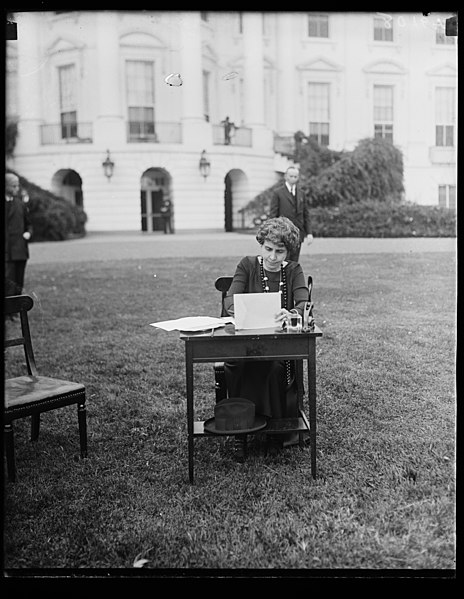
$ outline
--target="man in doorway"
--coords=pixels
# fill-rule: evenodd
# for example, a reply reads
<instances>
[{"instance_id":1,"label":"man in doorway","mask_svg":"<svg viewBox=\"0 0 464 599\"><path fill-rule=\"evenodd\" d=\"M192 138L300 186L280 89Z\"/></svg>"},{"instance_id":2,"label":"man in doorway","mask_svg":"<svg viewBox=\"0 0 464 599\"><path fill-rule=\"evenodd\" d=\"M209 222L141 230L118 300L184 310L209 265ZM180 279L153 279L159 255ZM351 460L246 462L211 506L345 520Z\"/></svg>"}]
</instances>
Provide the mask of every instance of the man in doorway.
<instances>
[{"instance_id":1,"label":"man in doorway","mask_svg":"<svg viewBox=\"0 0 464 599\"><path fill-rule=\"evenodd\" d=\"M172 223L172 218L171 201L168 199L164 199L161 208L161 213L163 220L164 234L173 234Z\"/></svg>"},{"instance_id":2,"label":"man in doorway","mask_svg":"<svg viewBox=\"0 0 464 599\"><path fill-rule=\"evenodd\" d=\"M298 262L302 243L307 236L309 245L313 240L310 227L309 206L307 199L298 183L299 179L299 172L298 168L294 166L289 166L285 172L283 184L274 190L271 200L269 218L284 216L288 218L297 226L300 232L300 244L296 250L288 255L288 259L294 261Z\"/></svg>"},{"instance_id":3,"label":"man in doorway","mask_svg":"<svg viewBox=\"0 0 464 599\"><path fill-rule=\"evenodd\" d=\"M22 196L20 192L20 184L18 176L12 173L5 173L5 296L22 294L24 285L24 280L26 265L29 255L28 243L31 237L32 231L28 211L28 195Z\"/></svg>"}]
</instances>

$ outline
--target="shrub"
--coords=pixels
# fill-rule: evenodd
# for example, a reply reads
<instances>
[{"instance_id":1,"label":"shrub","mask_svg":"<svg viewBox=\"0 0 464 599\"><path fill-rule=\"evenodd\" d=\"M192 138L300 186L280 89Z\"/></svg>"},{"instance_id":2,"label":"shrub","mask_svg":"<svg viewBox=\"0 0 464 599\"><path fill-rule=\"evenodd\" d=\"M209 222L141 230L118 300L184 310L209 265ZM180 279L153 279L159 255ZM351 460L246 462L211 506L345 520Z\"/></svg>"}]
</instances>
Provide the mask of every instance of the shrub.
<instances>
[{"instance_id":1,"label":"shrub","mask_svg":"<svg viewBox=\"0 0 464 599\"><path fill-rule=\"evenodd\" d=\"M245 227L251 227L258 226L267 219L269 212L271 199L273 191L282 183L278 182L273 185L258 195L246 205L244 209L245 223Z\"/></svg>"},{"instance_id":2,"label":"shrub","mask_svg":"<svg viewBox=\"0 0 464 599\"><path fill-rule=\"evenodd\" d=\"M384 139L377 138L360 140L354 150L337 157L335 161L316 176L302 177L301 184L306 193L311 206L335 206L345 203L355 203L363 199L374 199L381 202L395 199L400 202L404 189L403 182L403 161L401 152L392 144Z\"/></svg>"},{"instance_id":3,"label":"shrub","mask_svg":"<svg viewBox=\"0 0 464 599\"><path fill-rule=\"evenodd\" d=\"M16 121L7 120L5 128L5 156L9 158L13 156L16 145L17 138L18 134L18 126Z\"/></svg>"},{"instance_id":4,"label":"shrub","mask_svg":"<svg viewBox=\"0 0 464 599\"><path fill-rule=\"evenodd\" d=\"M337 152L319 146L316 142L299 131L295 135L295 159L300 165L300 184L311 206L337 206L343 203L355 203L364 199L374 199L380 201L400 201L404 192L403 177L403 160L401 152L391 143L381 138L368 138L361 140L352 152ZM261 193L245 207L245 211L255 212L269 205L273 189L279 184L275 184Z\"/></svg>"},{"instance_id":5,"label":"shrub","mask_svg":"<svg viewBox=\"0 0 464 599\"><path fill-rule=\"evenodd\" d=\"M298 131L295 135L295 158L300 161L300 179L302 188L306 192L311 208L312 231L315 236L328 237L359 237L456 236L456 214L448 209L430 206L422 206L402 201L403 189L403 160L401 152L388 141L378 138L361 140L352 152L335 152L321 146ZM276 183L256 196L244 209L246 226L253 228L260 225L267 218L272 192L281 183Z\"/></svg>"},{"instance_id":6,"label":"shrub","mask_svg":"<svg viewBox=\"0 0 464 599\"><path fill-rule=\"evenodd\" d=\"M88 218L82 208L73 204L66 199L55 195L30 182L19 174L20 186L29 194L29 211L32 227L32 242L43 241L56 241L68 239L69 237L85 235L85 224Z\"/></svg>"},{"instance_id":7,"label":"shrub","mask_svg":"<svg viewBox=\"0 0 464 599\"><path fill-rule=\"evenodd\" d=\"M354 150L352 155L353 161L363 172L368 177L370 189L368 197L379 201L383 201L389 198L400 200L404 191L403 178L403 159L401 151L396 148L392 143L380 138L368 138L360 141ZM355 200L364 196L358 196Z\"/></svg>"},{"instance_id":8,"label":"shrub","mask_svg":"<svg viewBox=\"0 0 464 599\"><path fill-rule=\"evenodd\" d=\"M411 203L384 202L380 203L374 200L364 200L354 204L346 204L334 207L316 207L311 210L311 226L313 235L317 237L370 237L374 238L401 237L456 237L456 213L447 209L434 206L422 206Z\"/></svg>"},{"instance_id":9,"label":"shrub","mask_svg":"<svg viewBox=\"0 0 464 599\"><path fill-rule=\"evenodd\" d=\"M312 177L318 176L321 172L333 165L346 154L342 151L334 151L320 145L312 138L306 136L299 130L295 135L295 148L294 161L300 164L300 172L301 180L304 181Z\"/></svg>"},{"instance_id":10,"label":"shrub","mask_svg":"<svg viewBox=\"0 0 464 599\"><path fill-rule=\"evenodd\" d=\"M314 237L369 237L373 238L384 237L455 237L457 233L457 222L456 213L447 209L436 206L423 206L406 202L399 203L395 201L388 200L381 203L374 200L362 200L354 204L343 204L339 206L320 206L311 208L311 229ZM254 218L249 220L248 228L253 232L267 217L268 198L265 192L254 199Z\"/></svg>"}]
</instances>

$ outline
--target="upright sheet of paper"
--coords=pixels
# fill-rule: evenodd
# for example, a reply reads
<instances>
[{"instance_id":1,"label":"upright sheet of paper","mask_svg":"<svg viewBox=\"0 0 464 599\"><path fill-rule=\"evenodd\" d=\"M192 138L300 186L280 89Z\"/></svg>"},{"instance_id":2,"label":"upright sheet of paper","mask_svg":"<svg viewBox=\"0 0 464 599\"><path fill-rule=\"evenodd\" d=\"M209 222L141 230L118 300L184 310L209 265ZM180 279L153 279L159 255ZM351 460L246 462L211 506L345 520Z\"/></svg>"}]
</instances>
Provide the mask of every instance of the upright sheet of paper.
<instances>
[{"instance_id":1,"label":"upright sheet of paper","mask_svg":"<svg viewBox=\"0 0 464 599\"><path fill-rule=\"evenodd\" d=\"M247 329L272 328L276 326L275 315L281 308L281 293L256 293L234 294L234 307L235 325L236 329Z\"/></svg>"}]
</instances>

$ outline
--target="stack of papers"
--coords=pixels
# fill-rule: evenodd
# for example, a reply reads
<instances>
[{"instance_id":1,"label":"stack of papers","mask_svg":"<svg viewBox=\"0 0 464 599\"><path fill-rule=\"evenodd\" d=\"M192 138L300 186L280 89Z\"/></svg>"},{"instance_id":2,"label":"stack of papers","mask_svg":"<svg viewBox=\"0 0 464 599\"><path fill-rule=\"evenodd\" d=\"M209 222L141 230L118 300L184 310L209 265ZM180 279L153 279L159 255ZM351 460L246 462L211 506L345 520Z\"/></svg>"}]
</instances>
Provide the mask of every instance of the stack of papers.
<instances>
[{"instance_id":1,"label":"stack of papers","mask_svg":"<svg viewBox=\"0 0 464 599\"><path fill-rule=\"evenodd\" d=\"M192 332L218 328L224 326L229 323L234 323L234 319L230 317L217 318L205 316L197 316L193 317L185 317L177 319L152 323L149 325L168 331L178 330Z\"/></svg>"}]
</instances>

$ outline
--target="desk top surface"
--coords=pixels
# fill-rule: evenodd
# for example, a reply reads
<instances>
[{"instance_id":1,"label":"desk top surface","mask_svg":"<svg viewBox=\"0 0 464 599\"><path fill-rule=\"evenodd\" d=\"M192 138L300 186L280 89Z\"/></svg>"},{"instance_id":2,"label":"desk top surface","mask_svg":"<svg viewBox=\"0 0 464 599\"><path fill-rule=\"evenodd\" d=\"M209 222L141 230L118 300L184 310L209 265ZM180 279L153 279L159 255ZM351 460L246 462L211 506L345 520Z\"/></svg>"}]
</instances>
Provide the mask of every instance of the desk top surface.
<instances>
[{"instance_id":1,"label":"desk top surface","mask_svg":"<svg viewBox=\"0 0 464 599\"><path fill-rule=\"evenodd\" d=\"M234 325L229 324L223 327L212 330L211 329L204 331L194 332L180 331L180 338L185 341L196 340L210 340L215 338L223 340L227 338L254 339L261 339L270 338L274 339L283 337L287 338L316 337L320 337L324 334L316 325L312 331L305 331L293 333L289 333L279 328L253 329L236 330Z\"/></svg>"}]
</instances>

